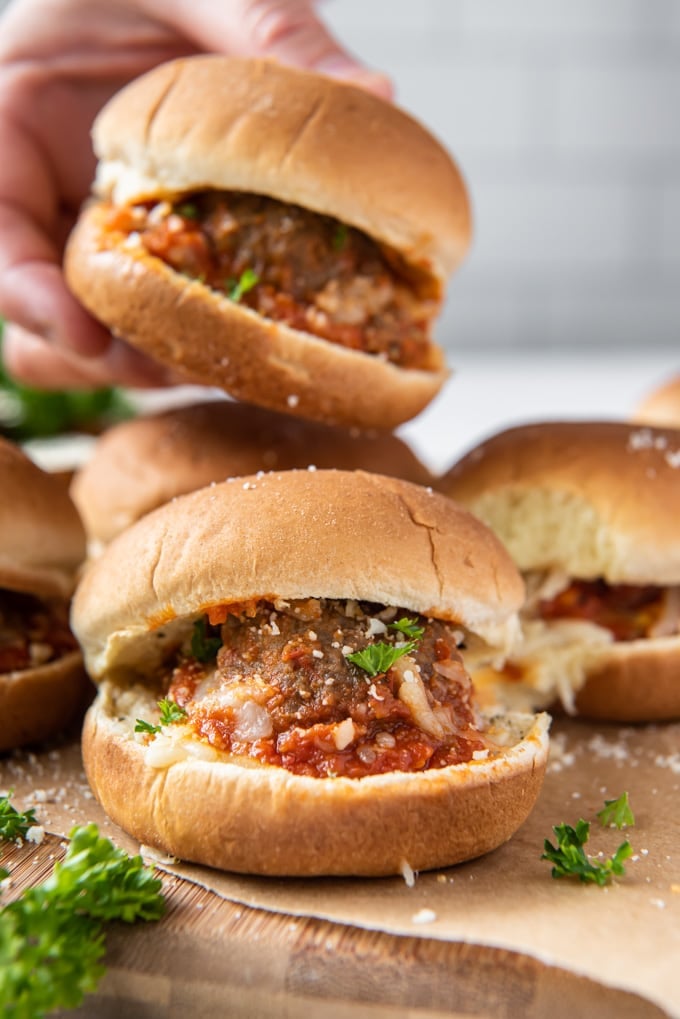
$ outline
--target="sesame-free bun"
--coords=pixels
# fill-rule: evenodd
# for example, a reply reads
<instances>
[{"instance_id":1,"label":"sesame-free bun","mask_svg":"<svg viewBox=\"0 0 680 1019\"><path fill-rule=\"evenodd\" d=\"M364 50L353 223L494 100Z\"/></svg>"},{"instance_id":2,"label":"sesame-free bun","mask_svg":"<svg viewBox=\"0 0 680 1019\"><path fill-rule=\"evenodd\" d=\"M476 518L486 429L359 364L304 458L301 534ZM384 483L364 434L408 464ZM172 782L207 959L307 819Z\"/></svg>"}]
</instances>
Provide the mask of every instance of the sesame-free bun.
<instances>
[{"instance_id":1,"label":"sesame-free bun","mask_svg":"<svg viewBox=\"0 0 680 1019\"><path fill-rule=\"evenodd\" d=\"M62 480L42 470L17 447L0 438L0 588L46 599L66 600L75 586L77 570L85 556L85 536L82 524ZM80 652L74 651L41 665L0 673L0 752L36 743L56 734L69 724L84 708L91 689L84 671Z\"/></svg>"},{"instance_id":2,"label":"sesame-free bun","mask_svg":"<svg viewBox=\"0 0 680 1019\"><path fill-rule=\"evenodd\" d=\"M394 106L350 84L272 63L215 56L199 56L164 64L129 85L110 101L96 121L93 136L99 163L95 202L83 210L67 247L64 272L78 300L117 334L193 382L221 387L235 397L276 410L336 424L389 429L417 415L438 392L447 376L442 350L431 342L425 363L419 369L401 368L382 358L336 344L269 319L197 281L191 281L133 242L118 243L104 227L111 204L170 197L197 190L222 189L260 194L333 217L364 232L396 254L437 295L469 244L470 220L466 190L453 160L422 126Z\"/></svg>"},{"instance_id":3,"label":"sesame-free bun","mask_svg":"<svg viewBox=\"0 0 680 1019\"><path fill-rule=\"evenodd\" d=\"M514 427L493 436L469 452L443 476L437 488L469 508L497 533L522 571L559 569L581 580L602 577L610 584L669 585L680 584L680 433L617 422L548 422Z\"/></svg>"},{"instance_id":4,"label":"sesame-free bun","mask_svg":"<svg viewBox=\"0 0 680 1019\"><path fill-rule=\"evenodd\" d=\"M652 390L639 402L632 416L634 423L680 429L680 373L664 382Z\"/></svg>"},{"instance_id":5,"label":"sesame-free bun","mask_svg":"<svg viewBox=\"0 0 680 1019\"><path fill-rule=\"evenodd\" d=\"M177 857L240 873L294 876L335 875L388 875L448 866L486 853L508 840L530 813L540 790L546 766L548 746L548 716L513 715L493 723L490 731L506 748L495 758L413 773L395 772L361 778L313 778L226 754L209 761L190 756L161 769L147 765L143 746L134 740L134 719L153 717L156 707L153 695L143 687L125 688L106 680L87 716L83 734L83 754L86 772L92 791L112 819L141 842Z\"/></svg>"},{"instance_id":6,"label":"sesame-free bun","mask_svg":"<svg viewBox=\"0 0 680 1019\"><path fill-rule=\"evenodd\" d=\"M87 463L75 474L70 494L79 510L91 543L103 546L140 517L177 496L231 477L266 471L314 466L321 468L362 469L403 478L421 484L430 484L432 476L404 441L389 433L363 433L301 420L245 404L224 400L211 400L136 418L112 427L99 438Z\"/></svg>"},{"instance_id":7,"label":"sesame-free bun","mask_svg":"<svg viewBox=\"0 0 680 1019\"><path fill-rule=\"evenodd\" d=\"M401 480L358 471L295 470L231 480L182 496L149 514L117 537L86 573L73 600L72 625L84 651L87 669L96 681L121 666L152 670L164 646L211 606L263 598L301 599L306 598L356 599L397 606L460 624L495 646L504 647L514 639L525 588L513 563L494 535L469 513L435 492Z\"/></svg>"},{"instance_id":8,"label":"sesame-free bun","mask_svg":"<svg viewBox=\"0 0 680 1019\"><path fill-rule=\"evenodd\" d=\"M81 520L62 480L42 470L15 445L0 437L0 587L46 597L68 597L73 589L76 571L85 557L85 536Z\"/></svg>"},{"instance_id":9,"label":"sesame-free bun","mask_svg":"<svg viewBox=\"0 0 680 1019\"><path fill-rule=\"evenodd\" d=\"M613 585L621 584L675 588L680 584L680 432L615 422L575 422L526 425L499 433L466 454L444 477L437 487L465 505L496 532L523 572L555 572L568 578L589 580L601 578ZM562 621L559 626L544 624L536 642L528 641L518 647L518 662L531 663L532 674L543 677L528 701L536 707L550 702L550 687L572 688L563 699L568 709L591 718L623 722L667 720L680 717L680 633L626 641L602 640L605 631L580 622Z\"/></svg>"},{"instance_id":10,"label":"sesame-free bun","mask_svg":"<svg viewBox=\"0 0 680 1019\"><path fill-rule=\"evenodd\" d=\"M83 753L87 777L96 796L111 818L140 841L184 859L239 872L279 875L386 874L451 865L489 851L507 840L526 818L538 795L547 760L547 717L497 717L480 724L493 749L464 764L413 772L396 772L358 778L301 776L281 767L218 751L183 725L169 727L174 753L161 764L148 759L145 744L134 737L135 720L157 718L158 677L164 654L209 606L234 601L318 598L365 600L450 620L500 649L513 640L524 587L503 547L483 525L447 498L405 481L366 473L323 470L281 472L223 483L183 496L151 513L116 538L85 575L74 601L73 624L100 690L83 729Z\"/></svg>"}]
</instances>

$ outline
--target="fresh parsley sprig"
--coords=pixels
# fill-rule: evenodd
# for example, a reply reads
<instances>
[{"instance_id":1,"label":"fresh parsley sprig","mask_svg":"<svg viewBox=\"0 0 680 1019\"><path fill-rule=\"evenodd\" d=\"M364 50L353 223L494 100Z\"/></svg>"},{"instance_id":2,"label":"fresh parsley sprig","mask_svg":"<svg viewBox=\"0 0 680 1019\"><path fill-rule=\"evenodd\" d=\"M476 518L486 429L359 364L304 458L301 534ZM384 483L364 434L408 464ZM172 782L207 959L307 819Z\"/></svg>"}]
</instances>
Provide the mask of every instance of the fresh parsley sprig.
<instances>
[{"instance_id":1,"label":"fresh parsley sprig","mask_svg":"<svg viewBox=\"0 0 680 1019\"><path fill-rule=\"evenodd\" d=\"M187 715L186 710L176 703L168 698L159 700L158 705L160 713L160 720L158 726L141 719L136 719L136 722L134 731L154 735L159 732L163 726L177 723L184 720Z\"/></svg>"},{"instance_id":2,"label":"fresh parsley sprig","mask_svg":"<svg viewBox=\"0 0 680 1019\"><path fill-rule=\"evenodd\" d=\"M207 625L205 617L201 617L194 622L190 650L192 656L202 663L207 663L215 660L216 656L222 645L221 637L217 636L214 637L208 636Z\"/></svg>"},{"instance_id":3,"label":"fresh parsley sprig","mask_svg":"<svg viewBox=\"0 0 680 1019\"><path fill-rule=\"evenodd\" d=\"M227 281L228 295L232 301L239 302L243 296L255 287L259 282L259 276L252 268L246 268L241 274L238 280L231 279Z\"/></svg>"},{"instance_id":4,"label":"fresh parsley sprig","mask_svg":"<svg viewBox=\"0 0 680 1019\"><path fill-rule=\"evenodd\" d=\"M625 827L632 827L635 823L635 819L629 803L628 794L626 790L621 796L616 799L610 800L605 800L605 805L596 815L604 827L615 827L620 830Z\"/></svg>"},{"instance_id":5,"label":"fresh parsley sprig","mask_svg":"<svg viewBox=\"0 0 680 1019\"><path fill-rule=\"evenodd\" d=\"M417 620L404 617L393 623L388 624L389 628L400 632L412 640L419 640L423 637L424 631L424 627L418 625Z\"/></svg>"},{"instance_id":6,"label":"fresh parsley sprig","mask_svg":"<svg viewBox=\"0 0 680 1019\"><path fill-rule=\"evenodd\" d=\"M374 643L359 651L346 655L347 660L364 670L372 677L386 673L398 659L414 650L418 642L414 640L403 644L399 647L382 642Z\"/></svg>"},{"instance_id":7,"label":"fresh parsley sprig","mask_svg":"<svg viewBox=\"0 0 680 1019\"><path fill-rule=\"evenodd\" d=\"M35 814L35 810L31 808L24 812L18 811L11 803L9 798L12 794L13 790L7 795L0 797L0 838L7 841L17 841L25 837L29 829L38 824Z\"/></svg>"},{"instance_id":8,"label":"fresh parsley sprig","mask_svg":"<svg viewBox=\"0 0 680 1019\"><path fill-rule=\"evenodd\" d=\"M95 824L75 827L71 832L69 848L63 860L55 864L52 874L42 884L25 890L19 898L5 906L0 913L0 1014L7 1019L38 1019L54 1009L78 1007L86 994L94 990L105 969L101 962L105 950L103 922L111 920L155 920L161 917L165 907L160 881L138 856L131 857L100 835ZM1 802L6 807L6 797Z\"/></svg>"},{"instance_id":9,"label":"fresh parsley sprig","mask_svg":"<svg viewBox=\"0 0 680 1019\"><path fill-rule=\"evenodd\" d=\"M547 838L544 842L544 851L541 858L552 863L552 877L557 879L565 877L574 877L585 883L594 883L601 887L607 884L615 877L625 874L624 861L632 855L633 850L628 840L624 841L610 858L601 859L589 857L586 853L584 847L588 841L590 833L590 822L580 819L575 826L564 824L554 826L553 831L557 839L557 845L553 845ZM605 806L597 815L603 825L609 824L612 817L614 826L621 828L624 824L634 824L634 818L628 802L627 792L616 800L605 801ZM623 821L623 817L631 819Z\"/></svg>"}]
</instances>

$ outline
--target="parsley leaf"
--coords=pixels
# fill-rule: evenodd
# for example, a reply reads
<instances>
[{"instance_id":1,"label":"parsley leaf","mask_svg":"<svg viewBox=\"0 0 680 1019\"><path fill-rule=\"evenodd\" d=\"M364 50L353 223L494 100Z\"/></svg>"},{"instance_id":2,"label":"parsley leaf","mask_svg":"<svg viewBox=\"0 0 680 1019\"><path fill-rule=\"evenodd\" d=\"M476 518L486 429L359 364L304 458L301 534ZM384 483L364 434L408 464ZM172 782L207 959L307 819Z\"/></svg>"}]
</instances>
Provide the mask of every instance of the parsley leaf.
<instances>
[{"instance_id":1,"label":"parsley leaf","mask_svg":"<svg viewBox=\"0 0 680 1019\"><path fill-rule=\"evenodd\" d=\"M187 711L176 703L168 698L164 698L158 702L160 713L160 721L161 725L166 725L176 723L181 721L186 717Z\"/></svg>"},{"instance_id":2,"label":"parsley leaf","mask_svg":"<svg viewBox=\"0 0 680 1019\"><path fill-rule=\"evenodd\" d=\"M176 205L173 210L176 214L186 219L194 220L198 219L198 207L193 202L183 202Z\"/></svg>"},{"instance_id":3,"label":"parsley leaf","mask_svg":"<svg viewBox=\"0 0 680 1019\"><path fill-rule=\"evenodd\" d=\"M400 632L413 640L417 640L421 639L424 633L424 627L419 626L416 619L411 619L404 617L394 623L388 624L389 628Z\"/></svg>"},{"instance_id":4,"label":"parsley leaf","mask_svg":"<svg viewBox=\"0 0 680 1019\"><path fill-rule=\"evenodd\" d=\"M625 827L635 825L635 819L630 805L627 790L617 799L609 800L605 800L605 805L597 814L597 816L603 826L615 827L620 830Z\"/></svg>"},{"instance_id":5,"label":"parsley leaf","mask_svg":"<svg viewBox=\"0 0 680 1019\"><path fill-rule=\"evenodd\" d=\"M168 698L159 700L158 705L160 713L160 724L155 725L142 719L136 719L136 722L134 731L154 735L161 731L162 726L177 723L183 720L187 714L186 710L176 703Z\"/></svg>"},{"instance_id":6,"label":"parsley leaf","mask_svg":"<svg viewBox=\"0 0 680 1019\"><path fill-rule=\"evenodd\" d=\"M219 650L222 645L221 637L209 637L207 634L207 625L205 617L200 617L194 624L191 642L191 653L194 658L201 662L206 663L213 661L216 657Z\"/></svg>"},{"instance_id":7,"label":"parsley leaf","mask_svg":"<svg viewBox=\"0 0 680 1019\"><path fill-rule=\"evenodd\" d=\"M622 875L626 872L622 862L632 854L632 848L627 840L622 843L610 859L594 860L587 856L583 847L589 841L590 823L580 818L575 827L565 824L554 826L553 831L557 838L557 845L553 846L547 838L544 843L544 853L540 856L553 864L551 873L553 878L576 877L582 882L588 882L603 886L609 882L613 875Z\"/></svg>"},{"instance_id":8,"label":"parsley leaf","mask_svg":"<svg viewBox=\"0 0 680 1019\"><path fill-rule=\"evenodd\" d=\"M229 289L228 297L232 300L238 303L244 295L258 284L259 280L259 276L250 268L246 268L237 281L231 280L227 282Z\"/></svg>"},{"instance_id":9,"label":"parsley leaf","mask_svg":"<svg viewBox=\"0 0 680 1019\"><path fill-rule=\"evenodd\" d=\"M347 660L364 670L372 677L386 673L398 659L414 650L417 645L416 641L411 641L399 647L382 642L370 645L360 651L346 655Z\"/></svg>"},{"instance_id":10,"label":"parsley leaf","mask_svg":"<svg viewBox=\"0 0 680 1019\"><path fill-rule=\"evenodd\" d=\"M5 906L0 913L0 1014L15 1019L38 1019L53 1009L78 1007L86 993L94 990L104 970L101 960L105 952L103 922L110 920L156 920L163 914L165 906L160 882L138 855L132 858L100 836L96 825L74 827L70 835L71 842L63 860L55 864L52 874L42 884L25 890L19 898Z\"/></svg>"},{"instance_id":11,"label":"parsley leaf","mask_svg":"<svg viewBox=\"0 0 680 1019\"><path fill-rule=\"evenodd\" d=\"M38 824L33 807L24 813L19 811L11 804L8 796L2 796L0 800L0 838L9 841L16 841L25 837L29 828Z\"/></svg>"},{"instance_id":12,"label":"parsley leaf","mask_svg":"<svg viewBox=\"0 0 680 1019\"><path fill-rule=\"evenodd\" d=\"M348 226L339 222L335 229L332 239L332 246L334 251L339 252L343 250L346 244L348 237Z\"/></svg>"}]
</instances>

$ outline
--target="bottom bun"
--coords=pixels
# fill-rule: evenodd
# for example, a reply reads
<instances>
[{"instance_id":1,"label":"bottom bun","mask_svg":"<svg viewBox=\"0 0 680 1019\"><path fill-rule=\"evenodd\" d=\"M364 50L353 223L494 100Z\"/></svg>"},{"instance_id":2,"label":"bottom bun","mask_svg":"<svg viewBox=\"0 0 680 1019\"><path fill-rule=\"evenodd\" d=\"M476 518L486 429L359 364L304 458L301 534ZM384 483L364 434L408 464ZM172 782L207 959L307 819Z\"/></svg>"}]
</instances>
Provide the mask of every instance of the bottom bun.
<instances>
[{"instance_id":1,"label":"bottom bun","mask_svg":"<svg viewBox=\"0 0 680 1019\"><path fill-rule=\"evenodd\" d=\"M578 715L594 719L618 722L645 722L668 721L680 718L680 637L663 638L614 643L602 649L587 669L585 682L575 696L575 710Z\"/></svg>"},{"instance_id":2,"label":"bottom bun","mask_svg":"<svg viewBox=\"0 0 680 1019\"><path fill-rule=\"evenodd\" d=\"M0 675L0 752L41 742L58 734L82 715L94 692L91 684L85 673L80 652L75 650L46 665Z\"/></svg>"},{"instance_id":3,"label":"bottom bun","mask_svg":"<svg viewBox=\"0 0 680 1019\"><path fill-rule=\"evenodd\" d=\"M145 746L134 738L135 718L147 718L157 705L152 693L141 687L123 689L106 680L87 715L83 735L83 755L87 776L94 794L110 817L138 841L179 858L234 872L278 876L383 876L447 866L482 855L508 840L528 816L540 791L547 761L549 716L511 716L491 723L494 738L507 748L497 757L415 773L396 772L359 778L313 778L217 753L207 744L192 739L176 740L163 767L148 765Z\"/></svg>"}]
</instances>

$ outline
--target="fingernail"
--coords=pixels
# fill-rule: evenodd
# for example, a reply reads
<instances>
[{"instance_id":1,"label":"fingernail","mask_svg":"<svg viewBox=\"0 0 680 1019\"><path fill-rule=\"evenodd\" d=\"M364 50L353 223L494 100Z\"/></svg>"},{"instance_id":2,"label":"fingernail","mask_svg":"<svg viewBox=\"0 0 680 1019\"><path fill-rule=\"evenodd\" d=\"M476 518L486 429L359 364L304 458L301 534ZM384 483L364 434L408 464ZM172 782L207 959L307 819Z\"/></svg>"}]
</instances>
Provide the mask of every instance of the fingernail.
<instances>
[{"instance_id":1,"label":"fingernail","mask_svg":"<svg viewBox=\"0 0 680 1019\"><path fill-rule=\"evenodd\" d=\"M385 75L366 68L346 57L340 55L325 57L316 64L316 70L331 77L342 79L388 99L393 95L393 86L389 78Z\"/></svg>"}]
</instances>

